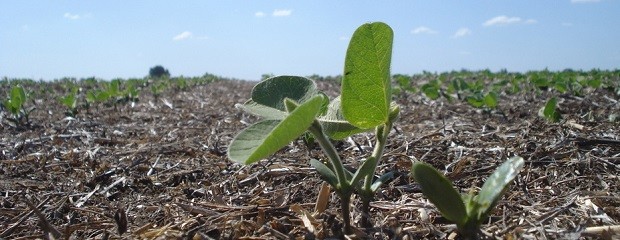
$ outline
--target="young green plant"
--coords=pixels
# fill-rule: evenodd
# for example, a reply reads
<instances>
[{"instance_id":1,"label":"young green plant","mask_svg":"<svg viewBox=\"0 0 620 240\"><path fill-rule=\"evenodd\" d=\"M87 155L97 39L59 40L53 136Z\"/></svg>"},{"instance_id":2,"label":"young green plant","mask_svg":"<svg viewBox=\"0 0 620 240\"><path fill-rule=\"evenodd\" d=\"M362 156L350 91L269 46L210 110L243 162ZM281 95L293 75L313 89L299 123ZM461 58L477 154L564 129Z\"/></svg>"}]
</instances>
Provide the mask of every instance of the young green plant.
<instances>
[{"instance_id":1,"label":"young green plant","mask_svg":"<svg viewBox=\"0 0 620 240\"><path fill-rule=\"evenodd\" d=\"M26 124L29 122L29 115L34 109L34 107L29 108L25 108L25 104L27 100L28 96L25 91L23 87L19 85L16 85L12 87L7 99L4 103L4 106L12 116L12 118L7 118L17 126L24 124L24 119Z\"/></svg>"},{"instance_id":2,"label":"young green plant","mask_svg":"<svg viewBox=\"0 0 620 240\"><path fill-rule=\"evenodd\" d=\"M59 98L60 103L66 107L67 107L67 112L65 112L66 115L70 117L74 117L78 114L77 104L78 96L77 98L78 89L77 87L73 87L67 95Z\"/></svg>"},{"instance_id":3,"label":"young green plant","mask_svg":"<svg viewBox=\"0 0 620 240\"><path fill-rule=\"evenodd\" d=\"M516 156L511 158L504 163L486 180L477 196L472 193L462 196L452 185L447 178L442 175L433 167L425 163L418 162L412 165L412 173L414 178L420 185L423 193L437 208L445 218L455 223L459 232L464 239L477 239L480 231L480 226L486 219L514 178L518 175L524 164L523 158Z\"/></svg>"},{"instance_id":4,"label":"young green plant","mask_svg":"<svg viewBox=\"0 0 620 240\"><path fill-rule=\"evenodd\" d=\"M539 110L539 116L543 117L550 122L555 123L559 122L562 118L562 117L560 113L557 108L557 98L555 97L551 97L547 102L544 107Z\"/></svg>"},{"instance_id":5,"label":"young green plant","mask_svg":"<svg viewBox=\"0 0 620 240\"><path fill-rule=\"evenodd\" d=\"M311 160L310 163L318 172L335 190L341 199L341 208L345 233L351 233L350 214L349 208L351 196L355 190L361 195L363 220L369 225L369 204L380 185L392 176L388 173L374 180L374 173L383 153L387 138L393 123L399 115L399 107L391 101L391 84L389 71L391 59L393 33L391 28L383 23L377 22L362 25L353 34L346 54L344 75L341 88L341 95L330 101L327 96L318 90L314 81L304 77L292 76L279 76L269 78L259 83L253 88L251 99L241 106L242 109L263 119L240 132L233 140L228 149L228 155L231 160L245 164L250 164L268 157L308 131L321 147L327 157L327 161ZM343 139L355 134L375 130L377 143L372 153L354 173L344 168L343 162L330 139Z\"/></svg>"}]
</instances>

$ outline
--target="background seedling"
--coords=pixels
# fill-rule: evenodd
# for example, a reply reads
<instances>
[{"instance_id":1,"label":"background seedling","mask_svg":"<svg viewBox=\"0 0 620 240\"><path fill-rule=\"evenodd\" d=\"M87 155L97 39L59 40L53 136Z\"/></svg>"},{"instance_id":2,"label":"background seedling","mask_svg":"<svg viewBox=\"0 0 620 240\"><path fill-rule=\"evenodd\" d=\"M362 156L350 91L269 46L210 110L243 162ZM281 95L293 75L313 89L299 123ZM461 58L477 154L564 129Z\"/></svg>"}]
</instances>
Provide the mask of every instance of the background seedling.
<instances>
[{"instance_id":1,"label":"background seedling","mask_svg":"<svg viewBox=\"0 0 620 240\"><path fill-rule=\"evenodd\" d=\"M552 123L558 122L561 120L561 116L557 108L557 100L554 96L552 98L548 100L544 107L541 109L539 114L550 122L554 122Z\"/></svg>"},{"instance_id":2,"label":"background seedling","mask_svg":"<svg viewBox=\"0 0 620 240\"><path fill-rule=\"evenodd\" d=\"M513 157L504 163L486 180L477 196L472 193L462 196L452 185L447 178L442 175L434 168L427 164L419 162L413 164L412 169L413 178L420 184L423 193L437 208L444 217L452 222L456 223L458 230L464 239L477 239L480 226L486 219L512 181L518 174L523 167L525 161L520 157Z\"/></svg>"},{"instance_id":3,"label":"background seedling","mask_svg":"<svg viewBox=\"0 0 620 240\"><path fill-rule=\"evenodd\" d=\"M440 96L440 86L438 81L436 80L429 81L431 82L422 85L421 90L429 99L434 100L439 98Z\"/></svg>"},{"instance_id":4,"label":"background seedling","mask_svg":"<svg viewBox=\"0 0 620 240\"><path fill-rule=\"evenodd\" d=\"M78 112L77 107L78 98L77 97L78 89L77 87L73 87L67 94L66 96L60 97L59 101L60 101L62 105L63 105L68 108L67 109L66 115L71 117L75 117Z\"/></svg>"},{"instance_id":5,"label":"background seedling","mask_svg":"<svg viewBox=\"0 0 620 240\"><path fill-rule=\"evenodd\" d=\"M12 118L8 118L9 121L13 122L16 126L20 126L29 123L29 114L35 109L33 107L26 109L25 106L28 96L25 91L23 87L19 85L14 85L11 89L10 93L4 103L4 106L12 116Z\"/></svg>"},{"instance_id":6,"label":"background seedling","mask_svg":"<svg viewBox=\"0 0 620 240\"><path fill-rule=\"evenodd\" d=\"M307 131L311 134L327 155L327 161L311 160L310 164L315 167L318 172L334 189L340 197L345 233L351 233L349 210L351 196L356 189L362 198L363 226L370 226L369 215L369 204L377 189L392 175L387 173L373 182L375 170L382 157L388 134L399 114L399 107L391 102L391 78L389 73L391 58L393 33L391 28L383 23L369 23L359 27L352 36L345 59L345 73L342 80L341 95L330 102L326 95L318 91L315 82L304 77L290 76L281 76L269 78L254 86L251 99L240 107L246 111L264 118L240 132L232 141L228 150L228 157L234 161L245 164L253 163L271 155ZM372 153L354 173L344 168L343 163L330 139L343 139L353 134L375 130L377 144Z\"/></svg>"},{"instance_id":7,"label":"background seedling","mask_svg":"<svg viewBox=\"0 0 620 240\"><path fill-rule=\"evenodd\" d=\"M404 93L416 93L417 89L417 88L413 87L412 83L412 79L410 76L399 74L397 74L393 76L393 77L395 84L392 89L394 95L404 95Z\"/></svg>"}]
</instances>

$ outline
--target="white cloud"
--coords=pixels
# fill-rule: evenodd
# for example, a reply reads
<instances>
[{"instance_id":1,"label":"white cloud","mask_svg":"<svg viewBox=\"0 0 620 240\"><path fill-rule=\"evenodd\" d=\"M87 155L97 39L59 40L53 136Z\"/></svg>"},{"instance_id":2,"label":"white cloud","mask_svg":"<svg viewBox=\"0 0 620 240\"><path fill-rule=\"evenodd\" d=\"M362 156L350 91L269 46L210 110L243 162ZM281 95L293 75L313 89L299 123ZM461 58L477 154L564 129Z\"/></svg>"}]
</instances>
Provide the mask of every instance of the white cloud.
<instances>
[{"instance_id":1,"label":"white cloud","mask_svg":"<svg viewBox=\"0 0 620 240\"><path fill-rule=\"evenodd\" d=\"M526 24L533 24L537 23L537 20L533 19L528 19L523 22Z\"/></svg>"},{"instance_id":2,"label":"white cloud","mask_svg":"<svg viewBox=\"0 0 620 240\"><path fill-rule=\"evenodd\" d=\"M292 14L292 10L288 9L277 9L273 11L272 16L277 17L290 16Z\"/></svg>"},{"instance_id":3,"label":"white cloud","mask_svg":"<svg viewBox=\"0 0 620 240\"><path fill-rule=\"evenodd\" d=\"M67 12L65 13L64 13L63 17L67 19L72 20L85 19L93 17L91 13L79 14L74 14Z\"/></svg>"},{"instance_id":4,"label":"white cloud","mask_svg":"<svg viewBox=\"0 0 620 240\"><path fill-rule=\"evenodd\" d=\"M76 14L72 14L67 12L67 13L64 14L64 18L70 19L71 20L75 20L80 19L80 15Z\"/></svg>"},{"instance_id":5,"label":"white cloud","mask_svg":"<svg viewBox=\"0 0 620 240\"><path fill-rule=\"evenodd\" d=\"M438 33L438 32L434 30L424 26L420 26L412 30L411 33L416 34L434 34Z\"/></svg>"},{"instance_id":6,"label":"white cloud","mask_svg":"<svg viewBox=\"0 0 620 240\"><path fill-rule=\"evenodd\" d=\"M172 38L174 41L178 41L187 39L192 37L193 34L192 33L188 31L185 31L177 35Z\"/></svg>"},{"instance_id":7,"label":"white cloud","mask_svg":"<svg viewBox=\"0 0 620 240\"><path fill-rule=\"evenodd\" d=\"M254 14L256 17L264 17L265 15L265 13L261 11L259 11Z\"/></svg>"},{"instance_id":8,"label":"white cloud","mask_svg":"<svg viewBox=\"0 0 620 240\"><path fill-rule=\"evenodd\" d=\"M502 25L506 25L516 23L518 23L522 21L522 19L518 17L510 17L503 15L489 19L482 24L485 26Z\"/></svg>"},{"instance_id":9,"label":"white cloud","mask_svg":"<svg viewBox=\"0 0 620 240\"><path fill-rule=\"evenodd\" d=\"M469 35L471 35L472 31L468 28L461 28L457 30L453 36L453 38L458 38L463 37Z\"/></svg>"},{"instance_id":10,"label":"white cloud","mask_svg":"<svg viewBox=\"0 0 620 240\"><path fill-rule=\"evenodd\" d=\"M600 0L571 0L571 3L593 3L600 2Z\"/></svg>"}]
</instances>

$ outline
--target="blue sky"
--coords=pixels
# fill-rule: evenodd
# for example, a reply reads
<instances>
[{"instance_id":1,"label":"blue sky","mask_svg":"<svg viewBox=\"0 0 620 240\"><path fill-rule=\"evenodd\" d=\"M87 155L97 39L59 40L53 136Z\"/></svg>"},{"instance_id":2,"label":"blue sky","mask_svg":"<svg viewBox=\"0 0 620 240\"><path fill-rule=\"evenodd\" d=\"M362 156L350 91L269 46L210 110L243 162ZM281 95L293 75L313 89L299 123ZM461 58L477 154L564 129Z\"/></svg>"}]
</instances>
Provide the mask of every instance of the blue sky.
<instances>
[{"instance_id":1,"label":"blue sky","mask_svg":"<svg viewBox=\"0 0 620 240\"><path fill-rule=\"evenodd\" d=\"M0 9L0 77L44 79L48 80L64 77L96 77L105 79L147 76L149 67L162 64L174 76L199 76L207 73L256 81L264 72L279 75L341 75L349 37L360 24L372 21L383 21L390 25L395 32L391 73L412 74L425 71L475 70L486 69L511 71L581 69L617 69L620 65L620 0L498 0L442 1L433 0L353 1L314 0L310 1L267 0L263 1L163 1L159 0L111 1L40 1L4 0Z\"/></svg>"}]
</instances>

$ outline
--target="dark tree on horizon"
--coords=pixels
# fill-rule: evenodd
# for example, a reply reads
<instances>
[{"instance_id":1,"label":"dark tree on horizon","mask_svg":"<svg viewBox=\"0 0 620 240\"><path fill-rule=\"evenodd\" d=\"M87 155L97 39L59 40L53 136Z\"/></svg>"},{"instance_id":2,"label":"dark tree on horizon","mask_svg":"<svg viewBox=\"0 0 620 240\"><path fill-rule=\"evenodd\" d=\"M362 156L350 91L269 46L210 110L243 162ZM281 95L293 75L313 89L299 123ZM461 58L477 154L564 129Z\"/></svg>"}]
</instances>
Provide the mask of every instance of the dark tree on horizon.
<instances>
[{"instance_id":1,"label":"dark tree on horizon","mask_svg":"<svg viewBox=\"0 0 620 240\"><path fill-rule=\"evenodd\" d=\"M157 65L149 69L149 76L152 78L156 78L169 77L170 75L169 71L162 66L161 65Z\"/></svg>"}]
</instances>

